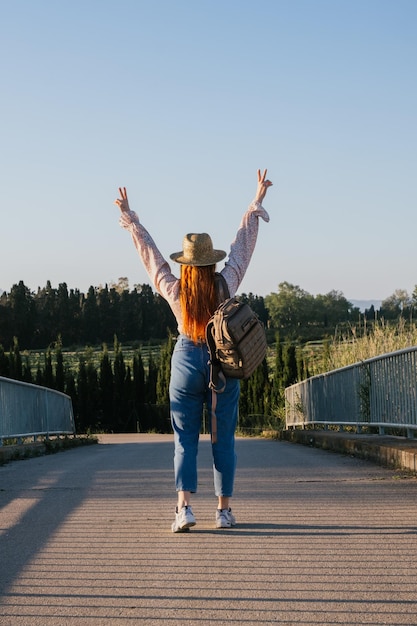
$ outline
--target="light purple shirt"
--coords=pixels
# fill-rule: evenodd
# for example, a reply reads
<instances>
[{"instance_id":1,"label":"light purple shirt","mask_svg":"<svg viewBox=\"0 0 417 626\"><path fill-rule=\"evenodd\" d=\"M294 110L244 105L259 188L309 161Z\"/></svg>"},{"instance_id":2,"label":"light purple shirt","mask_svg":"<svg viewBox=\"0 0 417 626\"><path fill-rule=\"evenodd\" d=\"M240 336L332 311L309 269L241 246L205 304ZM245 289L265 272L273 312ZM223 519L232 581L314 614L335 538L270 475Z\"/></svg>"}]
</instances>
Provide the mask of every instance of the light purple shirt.
<instances>
[{"instance_id":1,"label":"light purple shirt","mask_svg":"<svg viewBox=\"0 0 417 626\"><path fill-rule=\"evenodd\" d=\"M170 266L160 252L151 236L145 228L139 221L137 214L133 211L121 212L120 225L130 232L135 246L152 283L155 289L169 304L175 316L178 326L178 332L183 334L182 317L179 296L180 280L172 274ZM235 295L248 267L256 244L260 217L266 222L269 222L269 215L259 202L253 201L243 216L235 238L231 245L229 254L224 267L221 272L227 283L231 297Z\"/></svg>"}]
</instances>

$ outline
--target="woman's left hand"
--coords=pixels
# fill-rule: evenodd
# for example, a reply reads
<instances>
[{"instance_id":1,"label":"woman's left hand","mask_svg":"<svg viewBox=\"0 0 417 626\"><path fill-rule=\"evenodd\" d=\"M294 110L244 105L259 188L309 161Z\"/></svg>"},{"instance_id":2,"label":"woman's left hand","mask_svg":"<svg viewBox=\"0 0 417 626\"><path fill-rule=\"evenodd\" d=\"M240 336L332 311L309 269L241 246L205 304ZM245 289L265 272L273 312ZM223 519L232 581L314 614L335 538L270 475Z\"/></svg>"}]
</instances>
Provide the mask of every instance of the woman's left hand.
<instances>
[{"instance_id":1,"label":"woman's left hand","mask_svg":"<svg viewBox=\"0 0 417 626\"><path fill-rule=\"evenodd\" d=\"M266 168L263 173L258 169L257 173L258 177L258 185L256 194L255 199L256 202L262 203L265 196L268 188L274 184L269 180L265 180L267 172Z\"/></svg>"},{"instance_id":2,"label":"woman's left hand","mask_svg":"<svg viewBox=\"0 0 417 626\"><path fill-rule=\"evenodd\" d=\"M119 207L122 212L126 212L130 210L129 205L126 189L124 186L123 188L119 188L119 190L120 198L117 198L114 203L115 204Z\"/></svg>"}]
</instances>

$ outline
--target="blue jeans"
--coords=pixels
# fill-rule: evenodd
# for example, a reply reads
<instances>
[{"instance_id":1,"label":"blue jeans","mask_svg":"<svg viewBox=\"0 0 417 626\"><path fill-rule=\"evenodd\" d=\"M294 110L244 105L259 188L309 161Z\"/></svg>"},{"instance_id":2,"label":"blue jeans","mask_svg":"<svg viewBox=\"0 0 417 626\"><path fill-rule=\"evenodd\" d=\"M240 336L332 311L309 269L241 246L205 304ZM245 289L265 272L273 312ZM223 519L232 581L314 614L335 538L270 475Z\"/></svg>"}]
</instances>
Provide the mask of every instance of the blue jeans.
<instances>
[{"instance_id":1,"label":"blue jeans","mask_svg":"<svg viewBox=\"0 0 417 626\"><path fill-rule=\"evenodd\" d=\"M211 412L211 391L208 386L209 380L209 356L206 344L196 345L184 335L180 335L177 340L172 357L171 367L170 398L171 421L174 432L175 449L174 460L175 483L177 491L197 492L197 462L198 444L201 427L204 403L206 403L209 416ZM217 396L216 414L217 418L217 442L212 444L214 482L215 496L232 497L236 464L235 443L235 431L237 423L240 385L238 380L228 378L225 391Z\"/></svg>"}]
</instances>

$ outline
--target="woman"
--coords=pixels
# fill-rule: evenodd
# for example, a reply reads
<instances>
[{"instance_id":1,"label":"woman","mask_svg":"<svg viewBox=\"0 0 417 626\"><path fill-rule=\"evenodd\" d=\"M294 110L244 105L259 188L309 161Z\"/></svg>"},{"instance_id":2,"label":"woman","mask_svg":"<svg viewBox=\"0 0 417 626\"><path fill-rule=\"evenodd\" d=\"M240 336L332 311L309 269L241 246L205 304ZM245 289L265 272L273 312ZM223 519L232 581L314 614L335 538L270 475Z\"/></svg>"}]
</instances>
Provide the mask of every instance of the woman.
<instances>
[{"instance_id":1,"label":"woman","mask_svg":"<svg viewBox=\"0 0 417 626\"><path fill-rule=\"evenodd\" d=\"M146 270L157 292L167 300L177 320L179 335L172 355L170 389L170 411L175 443L174 463L175 481L178 499L172 532L184 532L196 524L190 503L192 493L197 492L197 455L203 405L207 404L209 414L211 407L211 394L208 387L209 379L208 351L205 341L205 326L221 300L215 289L215 268L217 263L226 257L226 252L214 248L209 234L190 233L184 237L182 251L171 254L169 258L180 264L180 279L176 278L148 232L139 221L137 214L129 209L126 188L119 188L120 197L114 202L121 210L120 225L131 233L133 241ZM230 499L233 493L236 459L234 446L240 388L238 380L228 378L225 391L217 396L217 440L212 446L215 495L218 499L215 522L217 528L229 528L237 523L230 507ZM221 272L228 286L230 297L234 296L247 270L257 240L259 216L268 223L269 216L261 204L271 183L266 177L267 169L262 174L258 169L258 183L256 195L243 217L224 268Z\"/></svg>"}]
</instances>

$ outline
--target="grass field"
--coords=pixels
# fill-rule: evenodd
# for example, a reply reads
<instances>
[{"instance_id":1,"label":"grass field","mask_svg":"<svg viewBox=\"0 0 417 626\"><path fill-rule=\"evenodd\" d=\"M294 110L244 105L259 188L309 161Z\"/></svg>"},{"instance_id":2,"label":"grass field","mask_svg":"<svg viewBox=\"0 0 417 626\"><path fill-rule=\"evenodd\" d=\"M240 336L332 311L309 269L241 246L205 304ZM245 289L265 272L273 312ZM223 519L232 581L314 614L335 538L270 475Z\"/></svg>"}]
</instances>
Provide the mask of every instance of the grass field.
<instances>
[{"instance_id":1,"label":"grass field","mask_svg":"<svg viewBox=\"0 0 417 626\"><path fill-rule=\"evenodd\" d=\"M382 320L360 328L353 325L340 336L326 342L318 342L307 344L303 348L310 375L315 375L357 363L378 356L417 345L417 328L415 324L406 322L402 317L397 322L388 324Z\"/></svg>"},{"instance_id":2,"label":"grass field","mask_svg":"<svg viewBox=\"0 0 417 626\"><path fill-rule=\"evenodd\" d=\"M62 349L63 358L66 369L74 374L77 374L80 358L83 357L94 365L97 370L100 366L100 364L103 353L103 347L86 347L75 349ZM125 365L132 367L134 355L140 352L145 369L147 369L152 354L152 360L158 361L161 349L161 345L144 345L139 348L134 348L130 346L123 346L122 351ZM47 349L44 350L22 351L22 359L25 361L28 357L32 374L35 377L38 367L44 368ZM115 353L114 349L107 349L109 359L113 364ZM56 355L53 349L51 353L53 368L56 364Z\"/></svg>"}]
</instances>

